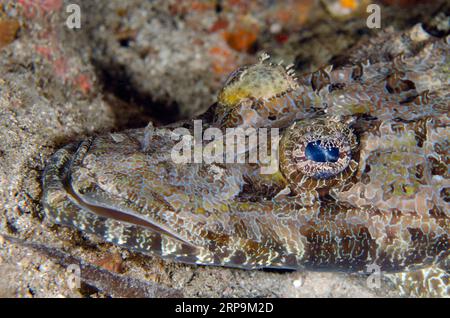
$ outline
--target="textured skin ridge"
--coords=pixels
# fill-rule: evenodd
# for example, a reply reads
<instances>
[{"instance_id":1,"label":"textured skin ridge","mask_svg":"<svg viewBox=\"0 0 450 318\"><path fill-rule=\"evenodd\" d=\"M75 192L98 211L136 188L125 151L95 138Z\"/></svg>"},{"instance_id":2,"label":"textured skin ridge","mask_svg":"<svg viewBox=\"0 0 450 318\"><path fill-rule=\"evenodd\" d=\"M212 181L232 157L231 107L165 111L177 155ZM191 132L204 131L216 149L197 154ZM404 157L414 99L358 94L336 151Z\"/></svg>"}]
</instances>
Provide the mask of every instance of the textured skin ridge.
<instances>
[{"instance_id":1,"label":"textured skin ridge","mask_svg":"<svg viewBox=\"0 0 450 318\"><path fill-rule=\"evenodd\" d=\"M312 74L296 77L291 68L272 64L265 56L258 64L239 69L230 76L218 97L214 122L206 124L216 127L279 127L281 137L279 171L271 175L261 175L258 164L200 163L177 164L170 158L171 151L178 141L172 139L171 128L156 134L153 127L100 136L62 148L51 159L44 173L44 208L54 222L100 236L105 240L130 249L192 264L216 265L252 269L268 267L277 268L365 272L368 266L375 264L406 294L414 296L449 296L449 203L450 185L448 173L449 158L448 75L449 38L437 39L425 33L420 26L395 37L388 32L381 35L392 40L392 47L384 46L377 56L375 47L368 51L356 51L350 55L351 65L338 68L325 67ZM314 139L340 150L337 162L314 162L304 156L305 145Z\"/></svg>"}]
</instances>

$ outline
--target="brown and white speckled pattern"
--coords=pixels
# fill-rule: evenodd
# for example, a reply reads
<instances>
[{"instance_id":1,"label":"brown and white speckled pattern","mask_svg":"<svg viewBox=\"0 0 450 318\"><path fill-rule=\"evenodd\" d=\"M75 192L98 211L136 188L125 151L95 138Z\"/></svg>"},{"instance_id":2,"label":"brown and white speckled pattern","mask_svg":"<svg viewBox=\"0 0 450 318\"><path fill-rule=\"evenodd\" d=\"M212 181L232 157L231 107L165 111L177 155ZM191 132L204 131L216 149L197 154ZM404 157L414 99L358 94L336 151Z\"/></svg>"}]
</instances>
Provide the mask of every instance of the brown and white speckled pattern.
<instances>
[{"instance_id":1,"label":"brown and white speckled pattern","mask_svg":"<svg viewBox=\"0 0 450 318\"><path fill-rule=\"evenodd\" d=\"M231 110L233 121L226 120L225 126L244 125L263 127L277 126L284 129L281 149L295 137L300 145L302 136L290 132L299 128L292 124L295 120L304 125L310 120L314 127L331 127L336 121L354 131L357 140L349 141L347 166L337 171L339 178L316 179L305 173L290 177L299 164L289 164L288 154L281 152L280 172L269 177L259 175L254 165L238 164L211 165L201 164L175 164L170 157L170 152L175 143L168 132L155 133L152 127L102 136L64 147L53 156L44 175L44 207L56 223L73 226L87 233L97 234L107 241L135 250L187 263L228 266L251 269L264 267L363 272L368 265L375 264L393 276L404 293L412 295L448 296L448 260L449 255L448 174L448 64L449 38L435 39L417 26L412 30L400 35L392 43L402 43L402 55L387 54L391 47L384 47L379 61L365 61L335 70L324 68L313 74L296 79L289 74L283 78L296 83L273 96L255 96L241 95L236 99L219 99L216 125L223 126L223 115ZM239 79L245 78L243 71L228 83L241 90ZM285 112L281 101L290 93L291 107ZM265 75L260 85L270 87L273 77ZM258 65L266 65L265 71L277 68L264 60ZM290 195L279 195L282 189L290 189ZM350 133L341 133L342 138L350 138Z\"/></svg>"}]
</instances>

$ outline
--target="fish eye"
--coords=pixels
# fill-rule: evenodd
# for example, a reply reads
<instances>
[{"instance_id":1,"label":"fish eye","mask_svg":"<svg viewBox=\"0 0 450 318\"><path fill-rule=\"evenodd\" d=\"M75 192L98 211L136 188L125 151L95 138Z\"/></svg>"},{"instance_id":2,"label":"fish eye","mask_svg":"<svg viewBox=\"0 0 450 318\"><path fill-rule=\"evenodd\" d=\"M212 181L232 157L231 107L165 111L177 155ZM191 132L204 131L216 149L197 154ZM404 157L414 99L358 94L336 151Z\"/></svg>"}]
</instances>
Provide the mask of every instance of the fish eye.
<instances>
[{"instance_id":1,"label":"fish eye","mask_svg":"<svg viewBox=\"0 0 450 318\"><path fill-rule=\"evenodd\" d=\"M271 63L268 56L263 56L258 63L240 68L231 73L217 96L217 106L215 110L215 122L223 127L233 127L238 125L248 119L270 116L272 112L281 111L281 105L284 103L295 103L291 96L285 100L283 96L295 90L298 86L292 66L285 66ZM262 114L257 111L252 107L263 108Z\"/></svg>"},{"instance_id":2,"label":"fish eye","mask_svg":"<svg viewBox=\"0 0 450 318\"><path fill-rule=\"evenodd\" d=\"M322 140L318 140L307 143L305 151L306 158L315 162L337 162L339 158L340 151L338 147L326 147L322 146Z\"/></svg>"},{"instance_id":3,"label":"fish eye","mask_svg":"<svg viewBox=\"0 0 450 318\"><path fill-rule=\"evenodd\" d=\"M244 66L236 69L228 75L228 76L225 81L224 86L230 85L232 83L238 80L241 75L248 67Z\"/></svg>"},{"instance_id":4,"label":"fish eye","mask_svg":"<svg viewBox=\"0 0 450 318\"><path fill-rule=\"evenodd\" d=\"M357 142L356 137L347 124L334 121L327 119L310 119L297 122L290 127L284 132L280 145L280 169L286 179L293 188L302 189L323 188L337 186L342 184L353 175L358 165L355 154L357 147Z\"/></svg>"}]
</instances>

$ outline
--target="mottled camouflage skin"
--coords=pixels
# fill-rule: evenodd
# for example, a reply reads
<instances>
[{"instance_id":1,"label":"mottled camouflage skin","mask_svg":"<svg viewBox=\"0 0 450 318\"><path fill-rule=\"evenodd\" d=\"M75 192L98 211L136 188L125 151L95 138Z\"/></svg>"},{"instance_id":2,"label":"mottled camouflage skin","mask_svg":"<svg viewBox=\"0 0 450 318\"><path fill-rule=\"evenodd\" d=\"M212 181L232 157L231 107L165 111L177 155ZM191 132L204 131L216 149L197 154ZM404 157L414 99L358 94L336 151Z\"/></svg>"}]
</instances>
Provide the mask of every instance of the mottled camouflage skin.
<instances>
[{"instance_id":1,"label":"mottled camouflage skin","mask_svg":"<svg viewBox=\"0 0 450 318\"><path fill-rule=\"evenodd\" d=\"M393 56L387 47L377 53L373 63L365 61L333 70L327 66L313 74L295 78L293 72L279 65L273 65L265 58L256 65L241 69L232 75L219 95L214 125L218 127L282 127L278 173L261 176L257 164L175 164L169 155L177 141L171 139L171 128L161 132L152 127L101 136L64 147L53 156L44 173L44 205L48 216L58 224L71 226L126 248L187 263L257 269L262 267L364 272L368 265L376 264L396 281L405 294L439 296L449 294L449 178L448 173L450 132L448 128L449 74L449 40L432 38L418 27L397 37L404 54ZM304 160L301 154L309 133L339 144L341 160L327 168L333 174L323 179L314 177L315 170L326 168Z\"/></svg>"}]
</instances>

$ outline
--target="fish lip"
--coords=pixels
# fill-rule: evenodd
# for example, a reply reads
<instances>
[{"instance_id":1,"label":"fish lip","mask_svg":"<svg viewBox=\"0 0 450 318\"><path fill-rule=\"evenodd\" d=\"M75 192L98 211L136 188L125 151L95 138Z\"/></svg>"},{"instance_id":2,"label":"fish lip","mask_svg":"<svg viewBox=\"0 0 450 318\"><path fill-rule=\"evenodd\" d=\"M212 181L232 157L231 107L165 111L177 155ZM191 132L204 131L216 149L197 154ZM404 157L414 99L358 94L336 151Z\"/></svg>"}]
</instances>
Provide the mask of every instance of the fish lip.
<instances>
[{"instance_id":1,"label":"fish lip","mask_svg":"<svg viewBox=\"0 0 450 318\"><path fill-rule=\"evenodd\" d=\"M77 143L73 143L61 149L52 156L44 171L42 180L43 184L43 193L42 202L44 209L49 210L53 209L52 205L48 198L52 191L58 190L65 191L67 198L80 208L96 215L136 226L140 226L168 237L194 248L198 248L190 242L172 232L171 229L153 222L147 218L130 211L124 211L108 205L102 202L89 202L89 197L81 194L73 188L71 180L72 176L72 170L75 165L82 163L89 150L94 138L88 138L88 139Z\"/></svg>"},{"instance_id":2,"label":"fish lip","mask_svg":"<svg viewBox=\"0 0 450 318\"><path fill-rule=\"evenodd\" d=\"M89 202L73 188L71 184L66 184L66 190L70 198L74 200L80 207L86 210L99 216L116 220L121 222L130 224L136 226L140 226L148 229L152 231L157 232L181 242L181 243L186 244L192 247L196 247L191 243L179 236L174 234L168 229L163 226L155 224L148 219L130 211L126 211L115 209L112 207L100 203L98 204L91 203Z\"/></svg>"}]
</instances>

